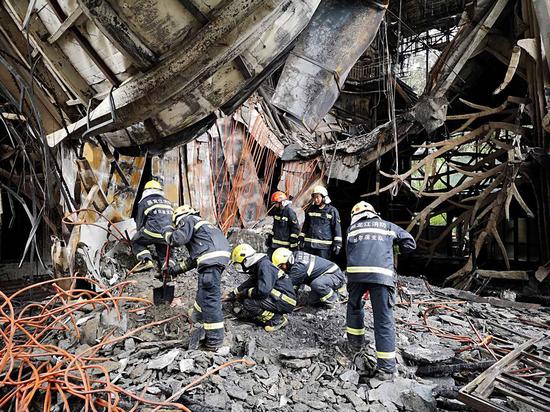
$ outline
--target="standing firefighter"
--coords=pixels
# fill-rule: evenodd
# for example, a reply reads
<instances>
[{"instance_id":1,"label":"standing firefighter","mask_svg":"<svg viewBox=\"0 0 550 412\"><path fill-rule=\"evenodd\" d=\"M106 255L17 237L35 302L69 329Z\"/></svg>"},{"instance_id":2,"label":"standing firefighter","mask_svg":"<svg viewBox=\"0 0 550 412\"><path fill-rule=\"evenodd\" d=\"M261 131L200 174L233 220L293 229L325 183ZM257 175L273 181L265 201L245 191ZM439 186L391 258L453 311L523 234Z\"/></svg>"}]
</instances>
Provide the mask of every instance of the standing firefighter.
<instances>
[{"instance_id":1,"label":"standing firefighter","mask_svg":"<svg viewBox=\"0 0 550 412\"><path fill-rule=\"evenodd\" d=\"M311 303L320 303L327 306L331 306L338 302L338 291L345 283L345 276L336 264L323 258L301 251L297 251L293 252L285 248L279 248L273 253L272 260L275 265L285 271L289 276L296 290L303 284L309 285L311 289Z\"/></svg>"},{"instance_id":2,"label":"standing firefighter","mask_svg":"<svg viewBox=\"0 0 550 412\"><path fill-rule=\"evenodd\" d=\"M233 262L241 265L244 271L251 277L243 283L228 295L228 300L243 300L243 310L237 315L243 319L250 319L263 326L266 331L270 332L275 331L285 326L288 322L286 314L291 313L296 305L296 297L292 283L283 271L274 266L266 254L258 253L249 244L240 244L234 248L231 257Z\"/></svg>"},{"instance_id":3,"label":"standing firefighter","mask_svg":"<svg viewBox=\"0 0 550 412\"><path fill-rule=\"evenodd\" d=\"M186 246L190 255L190 259L175 266L169 270L169 274L173 276L197 267L199 275L197 292L192 315L193 319L202 323L205 331L205 349L214 350L222 346L224 337L224 326L221 299L221 277L222 273L230 261L230 245L221 230L199 216L199 212L187 205L179 206L174 212L173 219L175 228L171 227L166 228L164 235L168 243L175 246Z\"/></svg>"},{"instance_id":4,"label":"standing firefighter","mask_svg":"<svg viewBox=\"0 0 550 412\"><path fill-rule=\"evenodd\" d=\"M132 240L132 244L134 252L137 258L142 264L140 269L145 270L154 268L155 266L152 260L151 252L146 247L154 244L158 255L159 267L165 263L166 255L166 244L162 234L165 227L171 224L173 209L170 201L165 198L163 193L162 186L158 181L151 180L147 182L141 199L138 204L136 219L136 225L137 231Z\"/></svg>"},{"instance_id":5,"label":"standing firefighter","mask_svg":"<svg viewBox=\"0 0 550 412\"><path fill-rule=\"evenodd\" d=\"M285 247L293 250L298 248L298 238L300 230L296 214L291 206L291 201L289 201L285 193L278 191L271 196L271 201L274 205L273 224L273 230L266 240L266 245L268 248L268 256L272 256L274 250L281 247Z\"/></svg>"},{"instance_id":6,"label":"standing firefighter","mask_svg":"<svg viewBox=\"0 0 550 412\"><path fill-rule=\"evenodd\" d=\"M365 330L364 325L364 311L362 297L366 290L370 292L374 321L374 329L377 358L377 374L379 378L385 380L393 378L395 371L395 322L393 313L395 273L394 269L393 246L395 241L402 253L414 250L416 246L414 239L410 234L395 224L382 220L370 204L363 201L354 206L351 213L351 224L347 233L347 270L349 299L347 307L347 337L351 350L360 351L364 343Z\"/></svg>"},{"instance_id":7,"label":"standing firefighter","mask_svg":"<svg viewBox=\"0 0 550 412\"><path fill-rule=\"evenodd\" d=\"M308 207L305 212L305 218L300 237L300 242L303 246L304 251L331 260L331 254L338 255L341 249L342 243L342 235L339 212L334 206L330 205L330 199L326 188L322 186L316 186L313 191L312 196L313 204Z\"/></svg>"}]
</instances>

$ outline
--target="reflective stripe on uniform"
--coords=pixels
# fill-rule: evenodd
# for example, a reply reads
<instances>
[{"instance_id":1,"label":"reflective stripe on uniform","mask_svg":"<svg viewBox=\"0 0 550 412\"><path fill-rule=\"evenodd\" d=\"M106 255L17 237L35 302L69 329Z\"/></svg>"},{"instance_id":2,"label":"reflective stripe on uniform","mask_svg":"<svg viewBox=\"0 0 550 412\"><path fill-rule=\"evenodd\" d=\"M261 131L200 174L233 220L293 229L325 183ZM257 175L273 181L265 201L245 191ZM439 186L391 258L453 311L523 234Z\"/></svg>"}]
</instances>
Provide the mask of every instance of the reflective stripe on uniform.
<instances>
[{"instance_id":1,"label":"reflective stripe on uniform","mask_svg":"<svg viewBox=\"0 0 550 412\"><path fill-rule=\"evenodd\" d=\"M339 270L339 269L338 265L334 264L334 265L328 268L323 274L328 274L333 273Z\"/></svg>"},{"instance_id":2,"label":"reflective stripe on uniform","mask_svg":"<svg viewBox=\"0 0 550 412\"><path fill-rule=\"evenodd\" d=\"M149 212L155 209L173 209L171 205L165 204L156 204L152 206L151 206L144 211L144 215L148 215Z\"/></svg>"},{"instance_id":3,"label":"reflective stripe on uniform","mask_svg":"<svg viewBox=\"0 0 550 412\"><path fill-rule=\"evenodd\" d=\"M198 312L202 312L202 310L199 304L195 301L194 304L194 309L198 311Z\"/></svg>"},{"instance_id":4,"label":"reflective stripe on uniform","mask_svg":"<svg viewBox=\"0 0 550 412\"><path fill-rule=\"evenodd\" d=\"M224 251L214 251L216 252L212 252L206 253L197 258L197 264L199 264L205 261L205 260L212 259L219 257L225 257L230 258L231 254L230 252Z\"/></svg>"},{"instance_id":5,"label":"reflective stripe on uniform","mask_svg":"<svg viewBox=\"0 0 550 412\"><path fill-rule=\"evenodd\" d=\"M396 355L395 351L393 352L379 352L377 351L376 355L378 359L392 359L396 357Z\"/></svg>"},{"instance_id":6,"label":"reflective stripe on uniform","mask_svg":"<svg viewBox=\"0 0 550 412\"><path fill-rule=\"evenodd\" d=\"M286 274L283 270L279 269L278 273L277 274L278 279L284 278Z\"/></svg>"},{"instance_id":7,"label":"reflective stripe on uniform","mask_svg":"<svg viewBox=\"0 0 550 412\"><path fill-rule=\"evenodd\" d=\"M322 215L321 213L315 212L308 212L308 215L312 217L321 217Z\"/></svg>"},{"instance_id":8,"label":"reflective stripe on uniform","mask_svg":"<svg viewBox=\"0 0 550 412\"><path fill-rule=\"evenodd\" d=\"M364 234L377 234L389 236L393 237L397 237L396 233L394 231L376 228L363 228L361 229L357 229L352 231L348 233L348 237L357 236L355 235Z\"/></svg>"},{"instance_id":9,"label":"reflective stripe on uniform","mask_svg":"<svg viewBox=\"0 0 550 412\"><path fill-rule=\"evenodd\" d=\"M288 246L290 245L290 242L276 239L272 239L272 243L281 245Z\"/></svg>"},{"instance_id":10,"label":"reflective stripe on uniform","mask_svg":"<svg viewBox=\"0 0 550 412\"><path fill-rule=\"evenodd\" d=\"M203 225L207 224L211 225L211 223L205 220L202 220L200 221L194 225L194 229L196 230L203 226Z\"/></svg>"},{"instance_id":11,"label":"reflective stripe on uniform","mask_svg":"<svg viewBox=\"0 0 550 412\"><path fill-rule=\"evenodd\" d=\"M280 299L293 306L297 305L296 304L296 301L288 296L282 293L277 290L273 289L271 292L272 295Z\"/></svg>"},{"instance_id":12,"label":"reflective stripe on uniform","mask_svg":"<svg viewBox=\"0 0 550 412\"><path fill-rule=\"evenodd\" d=\"M294 233L289 235L291 236L289 237L298 238L299 235Z\"/></svg>"},{"instance_id":13,"label":"reflective stripe on uniform","mask_svg":"<svg viewBox=\"0 0 550 412\"><path fill-rule=\"evenodd\" d=\"M288 218L284 216L281 216L275 215L274 218L276 220L288 221Z\"/></svg>"},{"instance_id":14,"label":"reflective stripe on uniform","mask_svg":"<svg viewBox=\"0 0 550 412\"><path fill-rule=\"evenodd\" d=\"M162 234L150 231L148 229L144 229L143 232L148 235L154 238L156 238L163 239L163 238Z\"/></svg>"},{"instance_id":15,"label":"reflective stripe on uniform","mask_svg":"<svg viewBox=\"0 0 550 412\"><path fill-rule=\"evenodd\" d=\"M249 288L247 291L247 295L250 299L252 296L254 288Z\"/></svg>"},{"instance_id":16,"label":"reflective stripe on uniform","mask_svg":"<svg viewBox=\"0 0 550 412\"><path fill-rule=\"evenodd\" d=\"M311 276L312 273L314 268L315 262L315 258L312 254L307 270L307 275L308 277Z\"/></svg>"},{"instance_id":17,"label":"reflective stripe on uniform","mask_svg":"<svg viewBox=\"0 0 550 412\"><path fill-rule=\"evenodd\" d=\"M321 300L319 301L323 302L327 301L329 298L333 296L334 292L332 289L331 289L329 293L319 299Z\"/></svg>"},{"instance_id":18,"label":"reflective stripe on uniform","mask_svg":"<svg viewBox=\"0 0 550 412\"><path fill-rule=\"evenodd\" d=\"M346 332L349 334L359 336L365 335L365 328L355 329L357 328L346 327Z\"/></svg>"},{"instance_id":19,"label":"reflective stripe on uniform","mask_svg":"<svg viewBox=\"0 0 550 412\"><path fill-rule=\"evenodd\" d=\"M391 276L395 275L393 270L381 267L367 266L348 266L346 270L347 273L377 273L382 274L387 276Z\"/></svg>"},{"instance_id":20,"label":"reflective stripe on uniform","mask_svg":"<svg viewBox=\"0 0 550 412\"><path fill-rule=\"evenodd\" d=\"M224 322L222 321L223 322L209 323L204 323L203 326L205 330L211 330L220 329L224 328Z\"/></svg>"},{"instance_id":21,"label":"reflective stripe on uniform","mask_svg":"<svg viewBox=\"0 0 550 412\"><path fill-rule=\"evenodd\" d=\"M299 235L300 237L304 237L305 235L304 231L303 233L302 231Z\"/></svg>"},{"instance_id":22,"label":"reflective stripe on uniform","mask_svg":"<svg viewBox=\"0 0 550 412\"><path fill-rule=\"evenodd\" d=\"M141 256L147 255L151 255L151 252L148 250L144 250L136 254L136 257L139 258Z\"/></svg>"},{"instance_id":23,"label":"reflective stripe on uniform","mask_svg":"<svg viewBox=\"0 0 550 412\"><path fill-rule=\"evenodd\" d=\"M335 236L333 240L335 241L339 241L342 242L342 237L339 236Z\"/></svg>"},{"instance_id":24,"label":"reflective stripe on uniform","mask_svg":"<svg viewBox=\"0 0 550 412\"><path fill-rule=\"evenodd\" d=\"M330 245L334 242L331 240L324 240L309 238L305 238L305 241L312 243L318 243L323 244Z\"/></svg>"},{"instance_id":25,"label":"reflective stripe on uniform","mask_svg":"<svg viewBox=\"0 0 550 412\"><path fill-rule=\"evenodd\" d=\"M259 321L266 322L272 319L275 313L265 310L257 317Z\"/></svg>"}]
</instances>

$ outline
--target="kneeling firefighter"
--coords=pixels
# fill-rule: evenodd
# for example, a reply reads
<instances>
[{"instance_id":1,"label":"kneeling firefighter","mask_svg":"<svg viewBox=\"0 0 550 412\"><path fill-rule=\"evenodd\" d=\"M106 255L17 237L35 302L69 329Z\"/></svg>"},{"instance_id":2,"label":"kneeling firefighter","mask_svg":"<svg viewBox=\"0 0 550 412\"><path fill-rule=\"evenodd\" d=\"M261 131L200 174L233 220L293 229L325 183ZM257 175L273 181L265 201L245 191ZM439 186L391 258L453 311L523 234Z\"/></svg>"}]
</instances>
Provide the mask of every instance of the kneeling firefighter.
<instances>
[{"instance_id":1,"label":"kneeling firefighter","mask_svg":"<svg viewBox=\"0 0 550 412\"><path fill-rule=\"evenodd\" d=\"M199 212L187 205L183 205L175 209L173 217L173 226L166 228L164 234L167 243L174 246L186 246L190 255L190 259L169 268L169 274L173 276L187 271L196 267L199 274L197 292L193 310L193 319L202 323L205 331L205 349L214 350L222 346L224 337L224 326L221 299L221 276L230 261L230 245L221 230L199 216Z\"/></svg>"},{"instance_id":2,"label":"kneeling firefighter","mask_svg":"<svg viewBox=\"0 0 550 412\"><path fill-rule=\"evenodd\" d=\"M303 284L310 286L311 290L311 303L319 303L330 306L338 302L338 291L345 283L345 276L338 266L334 263L324 258L301 251L292 252L291 250L284 248L277 248L273 254L272 259L273 263L288 274L296 290Z\"/></svg>"},{"instance_id":3,"label":"kneeling firefighter","mask_svg":"<svg viewBox=\"0 0 550 412\"><path fill-rule=\"evenodd\" d=\"M415 240L408 232L393 223L383 220L369 203L362 201L354 206L351 213L351 223L347 233L347 270L349 298L347 308L346 327L348 343L353 351L360 351L365 341L364 312L364 304L362 298L366 291L369 291L374 319L374 330L377 361L377 376L383 380L391 379L394 375L396 366L395 355L395 323L393 311L396 275L394 268L394 253L393 248L394 242L398 245L401 252L409 252L416 248Z\"/></svg>"},{"instance_id":4,"label":"kneeling firefighter","mask_svg":"<svg viewBox=\"0 0 550 412\"><path fill-rule=\"evenodd\" d=\"M291 313L296 305L296 295L291 281L283 271L274 266L266 254L258 253L249 244L240 244L233 249L231 258L234 263L241 265L245 273L251 277L229 293L228 300L239 300L243 302L243 310L238 313L239 318L252 320L258 324L263 325L265 330L269 332L275 331L285 326L288 322L286 314Z\"/></svg>"}]
</instances>

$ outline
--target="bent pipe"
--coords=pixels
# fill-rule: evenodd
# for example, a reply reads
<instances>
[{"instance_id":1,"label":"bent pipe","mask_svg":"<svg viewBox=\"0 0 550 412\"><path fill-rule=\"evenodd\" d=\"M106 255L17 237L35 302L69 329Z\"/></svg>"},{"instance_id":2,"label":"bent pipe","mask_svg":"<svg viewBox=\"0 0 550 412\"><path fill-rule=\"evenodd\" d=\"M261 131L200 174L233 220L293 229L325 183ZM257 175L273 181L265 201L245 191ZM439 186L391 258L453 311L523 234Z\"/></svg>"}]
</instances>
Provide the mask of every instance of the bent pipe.
<instances>
[{"instance_id":1,"label":"bent pipe","mask_svg":"<svg viewBox=\"0 0 550 412\"><path fill-rule=\"evenodd\" d=\"M375 37L390 0L375 1L345 0L323 0L314 14L309 24L299 37L285 64L272 99L272 104L284 112L287 116L310 132L314 130L336 101L349 72L353 66L369 46Z\"/></svg>"}]
</instances>

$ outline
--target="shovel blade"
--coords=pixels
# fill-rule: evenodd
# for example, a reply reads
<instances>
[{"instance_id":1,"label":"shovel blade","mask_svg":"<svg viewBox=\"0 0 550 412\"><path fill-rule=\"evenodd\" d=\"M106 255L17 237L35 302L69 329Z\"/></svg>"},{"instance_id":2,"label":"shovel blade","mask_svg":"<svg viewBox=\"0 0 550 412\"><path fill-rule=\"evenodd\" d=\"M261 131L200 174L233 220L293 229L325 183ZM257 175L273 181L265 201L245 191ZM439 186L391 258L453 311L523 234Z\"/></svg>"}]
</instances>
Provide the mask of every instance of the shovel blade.
<instances>
[{"instance_id":1,"label":"shovel blade","mask_svg":"<svg viewBox=\"0 0 550 412\"><path fill-rule=\"evenodd\" d=\"M175 293L175 285L164 285L153 289L153 301L155 305L169 304L173 301Z\"/></svg>"}]
</instances>

